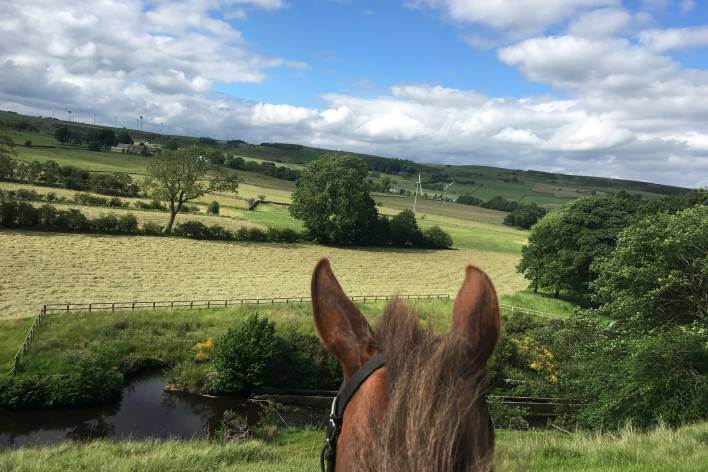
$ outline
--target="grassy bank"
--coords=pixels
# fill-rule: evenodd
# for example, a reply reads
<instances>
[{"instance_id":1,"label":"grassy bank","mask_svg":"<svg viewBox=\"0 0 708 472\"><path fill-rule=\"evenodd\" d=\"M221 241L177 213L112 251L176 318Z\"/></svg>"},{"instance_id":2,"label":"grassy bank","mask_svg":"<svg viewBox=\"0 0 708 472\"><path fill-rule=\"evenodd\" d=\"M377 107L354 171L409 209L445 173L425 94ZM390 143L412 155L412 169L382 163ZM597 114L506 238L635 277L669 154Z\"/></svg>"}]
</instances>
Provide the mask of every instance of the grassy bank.
<instances>
[{"instance_id":1,"label":"grassy bank","mask_svg":"<svg viewBox=\"0 0 708 472\"><path fill-rule=\"evenodd\" d=\"M153 442L149 441L66 443L43 447L32 447L0 451L0 471L59 471L71 470L154 471L159 472L180 471L229 470L245 472L318 470L318 457L324 433L317 430L286 430L280 432L269 442L253 441L242 444L224 444L202 440ZM708 422L674 430L660 428L645 434L626 429L616 434L576 434L570 435L554 432L527 432L501 431L497 433L496 454L496 471L620 471L644 472L665 471L702 471L708 459L706 440L708 436Z\"/></svg>"}]
</instances>

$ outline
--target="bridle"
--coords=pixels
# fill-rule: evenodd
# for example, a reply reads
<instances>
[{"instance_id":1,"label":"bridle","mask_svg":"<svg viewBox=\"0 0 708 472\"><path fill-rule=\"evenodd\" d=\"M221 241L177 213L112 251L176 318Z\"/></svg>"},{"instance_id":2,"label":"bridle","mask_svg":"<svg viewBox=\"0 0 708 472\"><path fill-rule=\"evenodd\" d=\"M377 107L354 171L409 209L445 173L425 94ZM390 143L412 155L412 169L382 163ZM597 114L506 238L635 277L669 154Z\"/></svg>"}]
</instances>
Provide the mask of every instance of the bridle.
<instances>
[{"instance_id":1,"label":"bridle","mask_svg":"<svg viewBox=\"0 0 708 472\"><path fill-rule=\"evenodd\" d=\"M337 394L333 399L329 418L330 422L329 429L325 443L320 456L320 466L322 472L333 472L335 468L336 454L336 446L341 430L344 412L348 403L363 383L377 370L384 366L384 354L378 354L370 359L359 369L355 372L347 382L342 384Z\"/></svg>"}]
</instances>

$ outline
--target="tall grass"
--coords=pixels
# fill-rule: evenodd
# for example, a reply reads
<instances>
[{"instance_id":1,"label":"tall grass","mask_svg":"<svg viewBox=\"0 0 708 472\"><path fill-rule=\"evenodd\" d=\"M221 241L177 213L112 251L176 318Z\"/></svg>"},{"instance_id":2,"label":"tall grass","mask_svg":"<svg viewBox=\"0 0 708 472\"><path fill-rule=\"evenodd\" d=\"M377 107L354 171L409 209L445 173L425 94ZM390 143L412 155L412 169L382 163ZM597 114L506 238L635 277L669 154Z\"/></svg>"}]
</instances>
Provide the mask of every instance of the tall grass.
<instances>
[{"instance_id":1,"label":"tall grass","mask_svg":"<svg viewBox=\"0 0 708 472\"><path fill-rule=\"evenodd\" d=\"M11 472L20 471L64 472L70 470L153 471L157 472L222 470L248 472L317 470L319 452L323 439L323 431L311 429L297 430L282 430L267 442L256 440L241 444L223 444L219 442L203 440L181 441L139 441L71 443L67 442L49 446L29 447L0 451L0 470ZM579 434L568 435L551 431L535 432L501 431L497 433L496 452L496 471L620 471L643 472L666 471L704 471L708 460L708 422L674 430L661 427L648 433L641 433L628 428L614 434Z\"/></svg>"}]
</instances>

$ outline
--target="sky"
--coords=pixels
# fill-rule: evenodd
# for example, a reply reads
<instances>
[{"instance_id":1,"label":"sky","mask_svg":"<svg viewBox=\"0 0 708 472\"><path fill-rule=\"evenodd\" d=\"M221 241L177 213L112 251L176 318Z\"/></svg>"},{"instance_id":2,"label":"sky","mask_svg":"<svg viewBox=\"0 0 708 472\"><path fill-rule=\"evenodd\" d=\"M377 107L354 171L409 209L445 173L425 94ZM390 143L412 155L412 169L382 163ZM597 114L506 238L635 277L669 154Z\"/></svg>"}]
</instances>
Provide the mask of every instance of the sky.
<instances>
[{"instance_id":1,"label":"sky","mask_svg":"<svg viewBox=\"0 0 708 472\"><path fill-rule=\"evenodd\" d=\"M630 179L693 187L708 186L708 1L690 0L209 0L198 1L130 0L3 0L0 10L0 109L66 119L70 109L78 120L103 124L134 128L137 116L144 116L143 129L168 133L262 142L287 142L436 163L475 164Z\"/></svg>"}]
</instances>

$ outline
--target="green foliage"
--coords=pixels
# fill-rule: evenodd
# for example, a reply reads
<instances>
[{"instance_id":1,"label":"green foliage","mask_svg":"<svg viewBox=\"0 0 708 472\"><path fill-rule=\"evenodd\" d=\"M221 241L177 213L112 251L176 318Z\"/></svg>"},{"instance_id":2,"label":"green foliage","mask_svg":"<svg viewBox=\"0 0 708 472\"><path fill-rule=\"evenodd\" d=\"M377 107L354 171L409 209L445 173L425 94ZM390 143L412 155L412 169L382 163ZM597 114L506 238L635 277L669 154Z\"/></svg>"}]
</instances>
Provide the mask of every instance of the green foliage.
<instances>
[{"instance_id":1,"label":"green foliage","mask_svg":"<svg viewBox=\"0 0 708 472\"><path fill-rule=\"evenodd\" d=\"M278 345L275 333L275 324L254 313L234 328L229 329L227 333L217 341L214 352L213 361L217 372L216 387L219 391L244 394L251 393L253 389L266 383L269 377L273 364L278 352Z\"/></svg>"},{"instance_id":2,"label":"green foliage","mask_svg":"<svg viewBox=\"0 0 708 472\"><path fill-rule=\"evenodd\" d=\"M520 204L507 215L504 220L504 224L511 226L515 226L524 229L529 229L541 218L547 213L546 209L538 206L534 203L529 204Z\"/></svg>"},{"instance_id":3,"label":"green foliage","mask_svg":"<svg viewBox=\"0 0 708 472\"><path fill-rule=\"evenodd\" d=\"M208 214L215 215L219 215L220 211L220 205L218 201L214 200L209 205L207 211Z\"/></svg>"},{"instance_id":4,"label":"green foliage","mask_svg":"<svg viewBox=\"0 0 708 472\"><path fill-rule=\"evenodd\" d=\"M274 362L269 386L276 388L321 389L336 389L341 384L342 378L341 370L337 361L324 347L316 335L302 332L298 327L292 324L287 324L278 334L278 353Z\"/></svg>"},{"instance_id":5,"label":"green foliage","mask_svg":"<svg viewBox=\"0 0 708 472\"><path fill-rule=\"evenodd\" d=\"M407 209L390 219L390 226L391 240L395 246L417 246L421 244L423 240L423 235L417 223L415 215L412 210Z\"/></svg>"},{"instance_id":6,"label":"green foliage","mask_svg":"<svg viewBox=\"0 0 708 472\"><path fill-rule=\"evenodd\" d=\"M601 315L622 320L632 320L641 325L654 326L670 323L688 323L701 320L705 323L708 318L708 206L699 205L672 215L664 213L649 217L626 229L619 236L616 249L606 258L595 260L591 269L600 275L592 285L595 301L602 305L596 311Z\"/></svg>"},{"instance_id":7,"label":"green foliage","mask_svg":"<svg viewBox=\"0 0 708 472\"><path fill-rule=\"evenodd\" d=\"M209 168L207 163L202 156L203 150L195 146L180 148L174 151L166 150L152 160L148 166L148 176L145 181L145 187L149 196L156 200L169 203L171 215L163 230L166 234L171 232L175 216L182 208L185 203L213 191L229 191L234 192L238 186L238 181L236 177L223 175L205 181Z\"/></svg>"},{"instance_id":8,"label":"green foliage","mask_svg":"<svg viewBox=\"0 0 708 472\"><path fill-rule=\"evenodd\" d=\"M553 290L557 295L562 289L585 294L596 275L591 271L590 266L593 260L608 255L614 248L618 234L632 221L639 210L638 202L627 195L617 194L581 198L558 210L551 212L534 225L527 244L522 250L522 259L517 268L531 283L533 288Z\"/></svg>"},{"instance_id":9,"label":"green foliage","mask_svg":"<svg viewBox=\"0 0 708 472\"><path fill-rule=\"evenodd\" d=\"M115 139L116 144L133 144L134 142L132 138L128 132L124 130L119 132L118 132Z\"/></svg>"},{"instance_id":10,"label":"green foliage","mask_svg":"<svg viewBox=\"0 0 708 472\"><path fill-rule=\"evenodd\" d=\"M450 235L443 230L439 226L436 225L424 230L422 235L425 245L430 247L442 249L447 249L452 247L453 241Z\"/></svg>"},{"instance_id":11,"label":"green foliage","mask_svg":"<svg viewBox=\"0 0 708 472\"><path fill-rule=\"evenodd\" d=\"M349 155L336 154L324 156L308 165L297 185L290 211L293 216L302 220L310 236L317 242L328 244L353 244L369 242L373 227L377 224L378 216L374 201L369 194L369 188L367 180L368 172L365 162L360 158Z\"/></svg>"},{"instance_id":12,"label":"green foliage","mask_svg":"<svg viewBox=\"0 0 708 472\"><path fill-rule=\"evenodd\" d=\"M551 327L536 331L536 336L549 345L559 363L559 395L581 405L576 420L583 426L589 428L617 428L629 423L644 428L650 427L662 422L674 426L706 418L708 413L705 407L708 401L708 329L700 323L652 331L638 335L634 329L614 323L610 324L586 313L556 323Z\"/></svg>"},{"instance_id":13,"label":"green foliage","mask_svg":"<svg viewBox=\"0 0 708 472\"><path fill-rule=\"evenodd\" d=\"M122 387L123 376L117 369L91 359L75 359L74 368L71 373L60 375L46 376L23 371L14 376L0 376L0 409L41 408L53 408L67 406L78 406L94 404L119 399Z\"/></svg>"}]
</instances>

